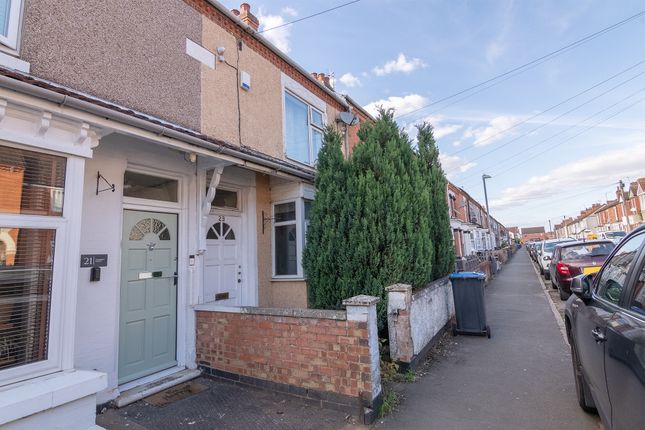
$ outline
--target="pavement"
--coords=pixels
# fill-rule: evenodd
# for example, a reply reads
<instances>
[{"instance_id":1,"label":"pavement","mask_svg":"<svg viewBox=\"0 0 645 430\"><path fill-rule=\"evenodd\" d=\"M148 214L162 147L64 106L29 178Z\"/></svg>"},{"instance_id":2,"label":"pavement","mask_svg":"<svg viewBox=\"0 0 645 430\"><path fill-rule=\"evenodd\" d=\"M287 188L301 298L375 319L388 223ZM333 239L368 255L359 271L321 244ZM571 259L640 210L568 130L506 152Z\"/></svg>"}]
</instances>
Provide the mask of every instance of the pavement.
<instances>
[{"instance_id":1,"label":"pavement","mask_svg":"<svg viewBox=\"0 0 645 430\"><path fill-rule=\"evenodd\" d=\"M557 316L561 304L558 298L549 299L549 285L543 286L526 252L521 249L491 282L486 290L487 315L493 338L445 335L438 349L432 352L428 361L418 370L416 382L395 384L394 390L401 394L401 402L393 413L377 421L376 429L426 429L430 430L509 429L602 429L598 417L584 413L577 404L569 348L561 332ZM194 381L207 386L205 390L161 407L145 399L121 409L109 409L97 417L97 424L108 430L125 429L131 430L290 429L366 429L344 414L294 397L202 377Z\"/></svg>"},{"instance_id":2,"label":"pavement","mask_svg":"<svg viewBox=\"0 0 645 430\"><path fill-rule=\"evenodd\" d=\"M353 429L362 427L354 425L353 420L341 412L334 410L321 408L317 405L291 396L216 380L201 377L193 381L207 386L206 390L161 407L148 402L144 399L120 409L109 409L97 416L97 424L108 430L210 430L214 429L267 430L277 429L298 430L319 430Z\"/></svg>"},{"instance_id":3,"label":"pavement","mask_svg":"<svg viewBox=\"0 0 645 430\"><path fill-rule=\"evenodd\" d=\"M525 250L521 249L490 283L486 290L487 319L492 331L492 338L469 336L460 336L450 339L443 352L426 364L422 371L424 375L415 382L400 389L403 399L395 412L377 422L377 429L478 429L601 429L598 418L581 410L577 403L569 347L562 335L550 300L545 292Z\"/></svg>"}]
</instances>

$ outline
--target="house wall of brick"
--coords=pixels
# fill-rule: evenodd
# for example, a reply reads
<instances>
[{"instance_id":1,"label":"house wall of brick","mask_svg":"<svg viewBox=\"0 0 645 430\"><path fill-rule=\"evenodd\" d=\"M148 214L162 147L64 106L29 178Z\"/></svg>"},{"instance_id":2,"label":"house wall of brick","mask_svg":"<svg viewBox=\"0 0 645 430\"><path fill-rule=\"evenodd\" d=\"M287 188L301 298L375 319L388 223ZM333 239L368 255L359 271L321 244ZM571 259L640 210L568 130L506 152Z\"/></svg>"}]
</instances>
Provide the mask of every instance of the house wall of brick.
<instances>
[{"instance_id":1,"label":"house wall of brick","mask_svg":"<svg viewBox=\"0 0 645 430\"><path fill-rule=\"evenodd\" d=\"M371 302L367 305L348 307L348 311L339 311L300 309L230 308L198 307L196 315L196 356L198 364L206 374L262 387L332 404L353 407L374 407L373 401L381 395L375 306L378 299L370 298Z\"/></svg>"},{"instance_id":2,"label":"house wall of brick","mask_svg":"<svg viewBox=\"0 0 645 430\"><path fill-rule=\"evenodd\" d=\"M198 12L182 1L165 1L162 8L157 2L121 0L31 0L25 2L20 57L30 63L32 74L146 113L198 130L200 123L200 63L186 54L186 38L201 43L201 18Z\"/></svg>"}]
</instances>

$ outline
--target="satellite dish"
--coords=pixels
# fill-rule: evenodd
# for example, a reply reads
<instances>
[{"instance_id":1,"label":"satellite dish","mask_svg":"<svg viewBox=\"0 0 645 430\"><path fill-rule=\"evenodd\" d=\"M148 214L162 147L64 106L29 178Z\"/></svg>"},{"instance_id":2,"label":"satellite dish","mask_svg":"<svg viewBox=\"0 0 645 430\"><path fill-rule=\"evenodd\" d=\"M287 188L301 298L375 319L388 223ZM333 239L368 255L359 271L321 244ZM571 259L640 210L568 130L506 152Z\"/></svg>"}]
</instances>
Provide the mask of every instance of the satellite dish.
<instances>
[{"instance_id":1,"label":"satellite dish","mask_svg":"<svg viewBox=\"0 0 645 430\"><path fill-rule=\"evenodd\" d=\"M358 116L350 112L340 112L338 116L338 121L342 122L345 124L350 126L355 125L359 122L359 120Z\"/></svg>"}]
</instances>

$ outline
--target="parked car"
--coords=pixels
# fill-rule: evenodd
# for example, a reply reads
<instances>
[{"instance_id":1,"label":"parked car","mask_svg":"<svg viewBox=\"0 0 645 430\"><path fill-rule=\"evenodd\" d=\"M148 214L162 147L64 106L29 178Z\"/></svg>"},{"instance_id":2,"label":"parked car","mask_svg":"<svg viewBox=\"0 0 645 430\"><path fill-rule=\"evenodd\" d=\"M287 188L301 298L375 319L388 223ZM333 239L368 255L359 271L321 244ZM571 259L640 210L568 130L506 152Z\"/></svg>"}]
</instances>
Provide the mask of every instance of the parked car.
<instances>
[{"instance_id":1,"label":"parked car","mask_svg":"<svg viewBox=\"0 0 645 430\"><path fill-rule=\"evenodd\" d=\"M645 420L645 225L626 236L607 259L598 274L585 274L574 277L571 286L572 295L566 303L565 322L571 350L578 402L585 411L598 411L606 430L622 430L643 428Z\"/></svg>"},{"instance_id":2,"label":"parked car","mask_svg":"<svg viewBox=\"0 0 645 430\"><path fill-rule=\"evenodd\" d=\"M608 232L604 232L598 233L598 238L601 239L606 239L611 240L616 244L618 244L625 236L626 238L627 233L623 231L606 231Z\"/></svg>"},{"instance_id":3,"label":"parked car","mask_svg":"<svg viewBox=\"0 0 645 430\"><path fill-rule=\"evenodd\" d=\"M537 263L539 257L538 253L541 246L542 241L537 241L533 242L529 242L531 243L531 250L530 255L533 260L533 261Z\"/></svg>"},{"instance_id":4,"label":"parked car","mask_svg":"<svg viewBox=\"0 0 645 430\"><path fill-rule=\"evenodd\" d=\"M548 281L550 278L549 267L555 247L559 244L565 242L574 241L574 239L566 238L562 239L552 239L541 242L541 246L538 250L538 258L537 262L540 270L540 274L543 275Z\"/></svg>"},{"instance_id":5,"label":"parked car","mask_svg":"<svg viewBox=\"0 0 645 430\"><path fill-rule=\"evenodd\" d=\"M585 241L567 242L556 245L549 268L552 287L559 290L560 299L564 301L571 295L570 287L571 279L576 276L582 274L594 273L598 271L607 257L616 246L611 240L595 240L591 241Z\"/></svg>"}]
</instances>

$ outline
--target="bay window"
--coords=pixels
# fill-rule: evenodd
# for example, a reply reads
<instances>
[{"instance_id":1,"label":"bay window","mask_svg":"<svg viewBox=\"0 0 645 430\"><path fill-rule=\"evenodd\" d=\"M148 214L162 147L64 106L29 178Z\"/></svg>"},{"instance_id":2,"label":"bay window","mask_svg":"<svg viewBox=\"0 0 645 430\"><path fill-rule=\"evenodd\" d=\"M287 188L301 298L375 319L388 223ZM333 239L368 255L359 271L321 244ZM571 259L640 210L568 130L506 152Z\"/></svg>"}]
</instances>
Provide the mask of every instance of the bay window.
<instances>
[{"instance_id":1,"label":"bay window","mask_svg":"<svg viewBox=\"0 0 645 430\"><path fill-rule=\"evenodd\" d=\"M64 249L64 231L66 223L63 217L63 207L67 162L67 158L0 145L0 248L0 372L8 372L25 367L23 374L32 375L45 367L57 367L60 363L56 361L60 352L57 343L51 340L59 331L59 324L52 324L52 317L60 304L60 291L55 287L60 276L60 264L55 263L55 255Z\"/></svg>"},{"instance_id":2,"label":"bay window","mask_svg":"<svg viewBox=\"0 0 645 430\"><path fill-rule=\"evenodd\" d=\"M307 200L302 198L298 198L293 200L273 204L273 274L275 278L304 278L304 273L302 267L301 260L306 238L306 233L309 220L309 212L311 205L311 200Z\"/></svg>"},{"instance_id":3,"label":"bay window","mask_svg":"<svg viewBox=\"0 0 645 430\"><path fill-rule=\"evenodd\" d=\"M286 156L291 159L305 164L312 165L316 163L318 152L320 151L322 144L324 124L324 117L321 111L311 106L289 92L285 92L285 142Z\"/></svg>"}]
</instances>

